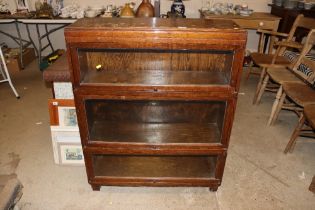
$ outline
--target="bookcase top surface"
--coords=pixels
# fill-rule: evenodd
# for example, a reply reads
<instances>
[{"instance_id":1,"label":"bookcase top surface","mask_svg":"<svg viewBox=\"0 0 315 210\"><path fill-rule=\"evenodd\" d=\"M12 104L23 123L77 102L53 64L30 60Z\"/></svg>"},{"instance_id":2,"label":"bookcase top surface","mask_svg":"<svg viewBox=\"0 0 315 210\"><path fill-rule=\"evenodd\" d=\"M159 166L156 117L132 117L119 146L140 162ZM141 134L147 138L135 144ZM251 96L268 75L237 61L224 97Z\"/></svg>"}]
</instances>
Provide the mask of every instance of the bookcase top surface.
<instances>
[{"instance_id":1,"label":"bookcase top surface","mask_svg":"<svg viewBox=\"0 0 315 210\"><path fill-rule=\"evenodd\" d=\"M81 30L123 30L144 31L142 30L150 31L163 30L170 31L207 31L228 30L232 30L236 32L246 31L240 28L237 24L230 20L199 19L188 19L179 18L175 19L167 18L169 19L161 18L84 18L80 19L66 28L66 31Z\"/></svg>"}]
</instances>

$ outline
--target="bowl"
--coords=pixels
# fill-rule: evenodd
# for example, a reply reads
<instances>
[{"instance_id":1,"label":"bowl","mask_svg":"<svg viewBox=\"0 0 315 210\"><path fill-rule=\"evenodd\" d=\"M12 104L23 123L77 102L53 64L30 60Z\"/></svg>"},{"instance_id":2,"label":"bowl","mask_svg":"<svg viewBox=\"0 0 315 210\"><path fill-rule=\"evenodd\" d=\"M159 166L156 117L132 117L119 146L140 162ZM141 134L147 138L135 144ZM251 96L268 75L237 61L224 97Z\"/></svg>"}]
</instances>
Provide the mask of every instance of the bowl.
<instances>
[{"instance_id":1,"label":"bowl","mask_svg":"<svg viewBox=\"0 0 315 210\"><path fill-rule=\"evenodd\" d=\"M93 7L89 10L95 10L97 14L101 14L102 13L104 9L101 7Z\"/></svg>"},{"instance_id":2,"label":"bowl","mask_svg":"<svg viewBox=\"0 0 315 210\"><path fill-rule=\"evenodd\" d=\"M71 15L67 13L64 13L60 14L60 17L63 18L69 18L70 16Z\"/></svg>"},{"instance_id":3,"label":"bowl","mask_svg":"<svg viewBox=\"0 0 315 210\"><path fill-rule=\"evenodd\" d=\"M253 12L253 10L251 9L247 9L243 10L240 10L240 15L243 16L250 16Z\"/></svg>"},{"instance_id":4,"label":"bowl","mask_svg":"<svg viewBox=\"0 0 315 210\"><path fill-rule=\"evenodd\" d=\"M99 13L95 10L86 10L85 12L85 16L91 18L96 17L98 14Z\"/></svg>"},{"instance_id":5,"label":"bowl","mask_svg":"<svg viewBox=\"0 0 315 210\"><path fill-rule=\"evenodd\" d=\"M304 8L305 10L309 10L313 7L313 3L310 2L306 3L308 2L304 2Z\"/></svg>"}]
</instances>

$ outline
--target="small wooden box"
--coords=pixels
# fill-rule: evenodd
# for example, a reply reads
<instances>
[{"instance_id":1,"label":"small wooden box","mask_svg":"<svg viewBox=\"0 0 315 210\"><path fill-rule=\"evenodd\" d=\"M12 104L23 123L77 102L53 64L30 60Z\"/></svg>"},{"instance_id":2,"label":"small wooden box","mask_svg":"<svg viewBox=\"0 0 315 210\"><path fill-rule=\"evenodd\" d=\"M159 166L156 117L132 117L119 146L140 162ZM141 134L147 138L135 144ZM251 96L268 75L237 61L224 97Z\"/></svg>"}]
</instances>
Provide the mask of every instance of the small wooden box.
<instances>
[{"instance_id":1,"label":"small wooden box","mask_svg":"<svg viewBox=\"0 0 315 210\"><path fill-rule=\"evenodd\" d=\"M15 48L9 48L4 52L5 54L7 67L10 72L18 72L22 70L23 70L20 58L19 50ZM25 67L33 61L36 57L34 48L27 48L23 51L23 55L22 55L24 67Z\"/></svg>"}]
</instances>

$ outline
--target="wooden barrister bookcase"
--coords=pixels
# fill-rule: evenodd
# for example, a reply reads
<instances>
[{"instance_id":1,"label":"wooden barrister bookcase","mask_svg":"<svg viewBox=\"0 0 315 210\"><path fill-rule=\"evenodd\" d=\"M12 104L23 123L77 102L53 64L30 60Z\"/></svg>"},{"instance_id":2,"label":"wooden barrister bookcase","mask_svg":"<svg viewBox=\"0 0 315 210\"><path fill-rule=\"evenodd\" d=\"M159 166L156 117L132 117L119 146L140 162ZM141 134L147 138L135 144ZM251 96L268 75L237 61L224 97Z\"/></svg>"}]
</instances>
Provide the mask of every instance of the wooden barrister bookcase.
<instances>
[{"instance_id":1,"label":"wooden barrister bookcase","mask_svg":"<svg viewBox=\"0 0 315 210\"><path fill-rule=\"evenodd\" d=\"M215 191L221 183L237 99L247 34L231 21L195 19L158 19L154 18L112 19L80 19L65 29L65 33L81 139L84 153L88 180L94 190L99 190L102 185L128 186L203 186Z\"/></svg>"}]
</instances>

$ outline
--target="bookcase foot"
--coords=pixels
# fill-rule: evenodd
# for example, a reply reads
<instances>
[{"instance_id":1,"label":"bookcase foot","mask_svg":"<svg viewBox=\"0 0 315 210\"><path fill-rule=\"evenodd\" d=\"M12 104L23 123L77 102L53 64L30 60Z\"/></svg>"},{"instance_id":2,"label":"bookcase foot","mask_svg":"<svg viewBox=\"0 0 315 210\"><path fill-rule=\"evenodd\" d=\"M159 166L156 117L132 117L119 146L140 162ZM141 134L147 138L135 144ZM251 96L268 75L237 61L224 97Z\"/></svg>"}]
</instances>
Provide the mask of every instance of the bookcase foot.
<instances>
[{"instance_id":1,"label":"bookcase foot","mask_svg":"<svg viewBox=\"0 0 315 210\"><path fill-rule=\"evenodd\" d=\"M214 192L216 192L218 188L218 186L216 187L211 187L210 186L209 191Z\"/></svg>"},{"instance_id":2,"label":"bookcase foot","mask_svg":"<svg viewBox=\"0 0 315 210\"><path fill-rule=\"evenodd\" d=\"M100 187L102 186L98 185L94 185L92 184L91 186L94 192L95 191L100 191Z\"/></svg>"}]
</instances>

